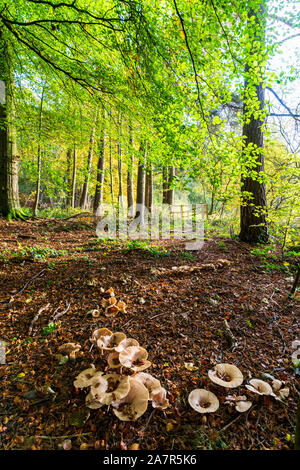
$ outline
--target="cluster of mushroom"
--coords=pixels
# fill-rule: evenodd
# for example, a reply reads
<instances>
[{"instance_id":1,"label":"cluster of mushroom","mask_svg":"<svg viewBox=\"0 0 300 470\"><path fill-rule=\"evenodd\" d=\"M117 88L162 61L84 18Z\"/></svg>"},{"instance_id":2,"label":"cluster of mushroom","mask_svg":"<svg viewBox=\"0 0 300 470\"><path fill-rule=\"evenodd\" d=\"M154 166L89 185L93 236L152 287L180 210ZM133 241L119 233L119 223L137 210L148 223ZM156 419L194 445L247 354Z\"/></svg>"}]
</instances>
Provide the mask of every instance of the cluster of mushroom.
<instances>
[{"instance_id":1,"label":"cluster of mushroom","mask_svg":"<svg viewBox=\"0 0 300 470\"><path fill-rule=\"evenodd\" d=\"M217 364L214 369L208 371L208 375L211 381L226 388L235 388L241 386L244 379L241 371L235 365L225 363L221 364ZM188 400L191 407L200 413L204 413L215 412L219 407L219 400L215 394L205 389L194 389L189 395ZM283 387L283 382L279 380L274 379L271 386L265 381L258 379L252 379L246 387L250 391L259 395L267 395L275 397L275 399L280 400L287 398L289 394L289 390L287 387ZM247 400L246 395L227 395L225 403L235 407L238 412L244 412L250 409L252 405L252 402Z\"/></svg>"},{"instance_id":2,"label":"cluster of mushroom","mask_svg":"<svg viewBox=\"0 0 300 470\"><path fill-rule=\"evenodd\" d=\"M102 287L101 289L101 293L104 293L109 294L109 298L103 298L101 301L101 307L104 308L104 315L109 318L114 317L119 313L126 313L126 303L122 301L121 300L117 301L114 291L112 287L109 288L109 289L105 291ZM90 312L93 317L94 318L98 318L101 314L99 309L94 309Z\"/></svg>"},{"instance_id":3,"label":"cluster of mushroom","mask_svg":"<svg viewBox=\"0 0 300 470\"><path fill-rule=\"evenodd\" d=\"M114 333L106 328L101 328L93 332L91 342L102 351L110 351L107 360L109 368L114 370L118 370L118 372L107 373L96 370L94 365L80 373L74 382L75 388L89 388L89 392L86 398L86 405L92 409L98 409L105 405L112 405L114 414L122 421L134 421L144 414L147 409L149 400L151 400L154 408L164 409L169 406L169 402L166 396L166 390L161 386L160 381L148 373L142 372L146 369L151 366L147 351L139 345L138 341L132 338L126 338L125 334L121 332ZM129 375L124 374L125 370Z\"/></svg>"}]
</instances>

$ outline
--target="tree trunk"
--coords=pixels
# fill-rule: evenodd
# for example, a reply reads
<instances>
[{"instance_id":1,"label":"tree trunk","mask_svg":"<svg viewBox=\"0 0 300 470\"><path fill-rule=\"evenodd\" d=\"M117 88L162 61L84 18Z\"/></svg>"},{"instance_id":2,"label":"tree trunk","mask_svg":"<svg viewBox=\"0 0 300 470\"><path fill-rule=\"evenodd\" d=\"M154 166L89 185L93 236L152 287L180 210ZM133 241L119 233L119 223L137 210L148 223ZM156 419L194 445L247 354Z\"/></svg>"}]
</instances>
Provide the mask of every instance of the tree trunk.
<instances>
[{"instance_id":1,"label":"tree trunk","mask_svg":"<svg viewBox=\"0 0 300 470\"><path fill-rule=\"evenodd\" d=\"M259 109L263 112L265 101L265 90L263 86L263 71L261 66L259 72L259 83L250 83L249 77L252 71L251 65L246 62L245 71L245 87L243 109L244 121L243 130L244 142L243 159L250 158L256 162L256 168L246 164L246 167L242 174L241 184L242 188L242 203L240 211L240 216L241 228L239 236L240 240L249 243L266 243L268 240L268 231L266 219L266 213L267 207L265 183L259 173L264 171L264 155L263 151L264 143L263 128L264 118L261 116L255 117L247 103L251 100L250 96L254 94L259 104ZM248 14L248 18L255 17L255 25L252 24L252 40L252 48L250 52L249 62L253 61L253 56L263 56L262 50L265 25L265 21L262 17L264 10L262 3L258 11L250 10Z\"/></svg>"},{"instance_id":2,"label":"tree trunk","mask_svg":"<svg viewBox=\"0 0 300 470\"><path fill-rule=\"evenodd\" d=\"M134 197L133 192L133 169L134 165L133 146L133 142L132 127L130 123L129 130L129 144L130 160L128 165L127 174L127 208L131 210L130 211L129 215L132 216L133 214Z\"/></svg>"},{"instance_id":3,"label":"tree trunk","mask_svg":"<svg viewBox=\"0 0 300 470\"><path fill-rule=\"evenodd\" d=\"M171 166L169 170L168 179L168 188L166 194L166 203L170 205L173 205L174 201L174 190L171 186L175 175L175 171L174 166Z\"/></svg>"},{"instance_id":4,"label":"tree trunk","mask_svg":"<svg viewBox=\"0 0 300 470\"><path fill-rule=\"evenodd\" d=\"M100 216L101 214L101 208L103 201L103 189L104 181L105 159L105 145L106 141L105 130L105 111L103 107L102 118L102 124L100 140L99 145L99 155L97 167L96 189L95 190L94 205L93 207L94 213Z\"/></svg>"},{"instance_id":5,"label":"tree trunk","mask_svg":"<svg viewBox=\"0 0 300 470\"><path fill-rule=\"evenodd\" d=\"M145 205L147 208L150 213L152 208L153 192L153 182L152 169L152 165L150 161L147 166L146 176L145 185Z\"/></svg>"},{"instance_id":6,"label":"tree trunk","mask_svg":"<svg viewBox=\"0 0 300 470\"><path fill-rule=\"evenodd\" d=\"M80 203L80 207L83 209L87 209L88 199L88 194L90 177L92 161L93 154L94 150L95 132L98 114L98 107L96 107L95 115L94 116L94 120L90 136L89 145L89 151L87 161L86 171L85 176L82 192Z\"/></svg>"},{"instance_id":7,"label":"tree trunk","mask_svg":"<svg viewBox=\"0 0 300 470\"><path fill-rule=\"evenodd\" d=\"M38 149L37 156L38 170L36 186L36 192L34 206L34 214L35 218L37 216L39 201L40 196L41 174L41 139L42 127L43 107L44 95L45 83L43 86L41 98L40 103L39 118L38 139Z\"/></svg>"},{"instance_id":8,"label":"tree trunk","mask_svg":"<svg viewBox=\"0 0 300 470\"><path fill-rule=\"evenodd\" d=\"M163 167L162 176L163 179L162 184L162 188L163 192L162 201L163 204L167 204L168 198L168 169L167 167Z\"/></svg>"},{"instance_id":9,"label":"tree trunk","mask_svg":"<svg viewBox=\"0 0 300 470\"><path fill-rule=\"evenodd\" d=\"M11 52L9 44L5 38L0 38L0 215L11 217L24 217L20 209L18 185L18 160L16 140L15 117L14 86L14 77L13 73Z\"/></svg>"},{"instance_id":10,"label":"tree trunk","mask_svg":"<svg viewBox=\"0 0 300 470\"><path fill-rule=\"evenodd\" d=\"M72 176L72 180L71 199L71 207L73 208L75 207L75 203L76 185L76 173L77 155L76 145L74 142L73 157L73 161Z\"/></svg>"},{"instance_id":11,"label":"tree trunk","mask_svg":"<svg viewBox=\"0 0 300 470\"><path fill-rule=\"evenodd\" d=\"M122 178L123 174L122 155L121 137L122 135L121 126L122 124L121 119L119 114L118 121L118 142L117 146L118 158L118 177L119 181L118 200L119 205L123 205L123 185Z\"/></svg>"},{"instance_id":12,"label":"tree trunk","mask_svg":"<svg viewBox=\"0 0 300 470\"><path fill-rule=\"evenodd\" d=\"M136 196L136 205L140 205L140 207L136 208L135 217L136 218L140 216L141 223L143 223L144 219L144 210L143 210L145 203L145 170L146 150L146 146L143 142L140 149L140 155L138 163L137 189Z\"/></svg>"},{"instance_id":13,"label":"tree trunk","mask_svg":"<svg viewBox=\"0 0 300 470\"><path fill-rule=\"evenodd\" d=\"M67 203L66 205L69 210L72 204L72 176L71 172L72 164L72 149L70 148L68 148L67 153Z\"/></svg>"}]
</instances>

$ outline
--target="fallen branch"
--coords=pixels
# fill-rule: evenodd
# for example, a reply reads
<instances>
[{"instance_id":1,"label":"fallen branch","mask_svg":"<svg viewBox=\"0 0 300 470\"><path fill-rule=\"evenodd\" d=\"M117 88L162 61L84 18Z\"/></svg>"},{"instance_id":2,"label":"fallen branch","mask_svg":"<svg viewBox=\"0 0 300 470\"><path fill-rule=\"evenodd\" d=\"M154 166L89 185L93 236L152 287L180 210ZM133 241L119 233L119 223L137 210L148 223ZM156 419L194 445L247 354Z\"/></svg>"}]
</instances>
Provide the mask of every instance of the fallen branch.
<instances>
[{"instance_id":1,"label":"fallen branch","mask_svg":"<svg viewBox=\"0 0 300 470\"><path fill-rule=\"evenodd\" d=\"M59 312L60 307L57 308L54 312L52 316L50 317L49 322L55 322L61 317L67 313L70 308L70 305L67 301L66 303L66 307L63 311Z\"/></svg>"},{"instance_id":2,"label":"fallen branch","mask_svg":"<svg viewBox=\"0 0 300 470\"><path fill-rule=\"evenodd\" d=\"M31 335L33 328L34 325L37 321L39 317L42 313L44 311L48 309L50 305L50 303L49 303L45 306L40 308L38 312L33 319L31 323L29 328L28 335Z\"/></svg>"},{"instance_id":3,"label":"fallen branch","mask_svg":"<svg viewBox=\"0 0 300 470\"><path fill-rule=\"evenodd\" d=\"M43 269L26 282L24 286L12 296L9 302L12 302L16 295L19 294L24 291L31 282L42 274L42 273L47 270L45 268Z\"/></svg>"},{"instance_id":4,"label":"fallen branch","mask_svg":"<svg viewBox=\"0 0 300 470\"><path fill-rule=\"evenodd\" d=\"M73 218L84 217L90 217L94 218L94 214L93 216L90 212L80 212L82 213L75 214L70 216L66 218L61 219L64 220L69 220Z\"/></svg>"}]
</instances>

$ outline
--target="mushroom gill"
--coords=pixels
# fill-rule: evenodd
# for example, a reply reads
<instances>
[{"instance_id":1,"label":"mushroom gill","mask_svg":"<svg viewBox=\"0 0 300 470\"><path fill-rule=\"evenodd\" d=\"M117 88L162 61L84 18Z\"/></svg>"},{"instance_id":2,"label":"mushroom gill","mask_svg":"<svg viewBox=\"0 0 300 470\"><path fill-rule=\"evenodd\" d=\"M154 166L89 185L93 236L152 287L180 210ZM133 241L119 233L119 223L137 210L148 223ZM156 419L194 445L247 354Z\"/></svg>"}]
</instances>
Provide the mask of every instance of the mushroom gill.
<instances>
[{"instance_id":1,"label":"mushroom gill","mask_svg":"<svg viewBox=\"0 0 300 470\"><path fill-rule=\"evenodd\" d=\"M211 392L204 389L194 389L189 395L188 400L191 407L196 411L200 413L206 413L215 412L219 407L219 401L216 395Z\"/></svg>"},{"instance_id":2,"label":"mushroom gill","mask_svg":"<svg viewBox=\"0 0 300 470\"><path fill-rule=\"evenodd\" d=\"M236 366L231 364L224 363L222 364L217 364L214 368L214 370L209 370L208 373L210 380L219 385L229 388L233 388L237 387L241 385L243 381L243 377L242 373Z\"/></svg>"},{"instance_id":3,"label":"mushroom gill","mask_svg":"<svg viewBox=\"0 0 300 470\"><path fill-rule=\"evenodd\" d=\"M246 385L246 388L251 391L260 395L274 395L273 391L270 385L266 382L262 380L258 379L252 379L249 381L250 385Z\"/></svg>"},{"instance_id":4,"label":"mushroom gill","mask_svg":"<svg viewBox=\"0 0 300 470\"><path fill-rule=\"evenodd\" d=\"M118 418L123 421L134 421L147 411L149 395L147 388L139 381L133 377L129 377L130 387L129 393L123 398L117 402L112 404L114 408L113 411Z\"/></svg>"},{"instance_id":5,"label":"mushroom gill","mask_svg":"<svg viewBox=\"0 0 300 470\"><path fill-rule=\"evenodd\" d=\"M129 368L135 372L139 372L151 366L151 362L147 360L148 352L143 348L139 346L131 346L120 352L119 359L122 366Z\"/></svg>"}]
</instances>

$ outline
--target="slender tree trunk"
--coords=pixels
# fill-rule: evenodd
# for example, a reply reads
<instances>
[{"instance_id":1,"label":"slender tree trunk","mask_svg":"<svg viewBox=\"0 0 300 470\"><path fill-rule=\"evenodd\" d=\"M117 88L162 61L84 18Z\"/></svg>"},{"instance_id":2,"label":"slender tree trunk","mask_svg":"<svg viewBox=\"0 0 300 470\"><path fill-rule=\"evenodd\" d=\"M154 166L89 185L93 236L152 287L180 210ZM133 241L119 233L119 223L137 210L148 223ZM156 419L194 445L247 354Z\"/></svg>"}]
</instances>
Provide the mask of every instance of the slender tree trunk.
<instances>
[{"instance_id":1,"label":"slender tree trunk","mask_svg":"<svg viewBox=\"0 0 300 470\"><path fill-rule=\"evenodd\" d=\"M99 145L99 155L97 167L97 172L96 185L93 210L95 214L101 215L101 208L103 201L103 189L104 181L105 159L105 146L106 142L105 127L105 111L103 107L102 118L102 123L100 140Z\"/></svg>"},{"instance_id":2,"label":"slender tree trunk","mask_svg":"<svg viewBox=\"0 0 300 470\"><path fill-rule=\"evenodd\" d=\"M43 105L44 97L45 83L44 83L40 102L39 117L38 138L38 150L37 154L38 170L36 186L36 192L34 206L34 216L37 216L39 201L40 196L41 176L41 139L42 128L43 116Z\"/></svg>"},{"instance_id":3,"label":"slender tree trunk","mask_svg":"<svg viewBox=\"0 0 300 470\"><path fill-rule=\"evenodd\" d=\"M167 204L168 202L168 169L167 167L163 167L162 176L163 179L162 184L162 188L163 192L162 201L163 204Z\"/></svg>"},{"instance_id":4,"label":"slender tree trunk","mask_svg":"<svg viewBox=\"0 0 300 470\"><path fill-rule=\"evenodd\" d=\"M133 191L134 191L133 184L133 171L134 165L133 146L133 142L132 127L130 123L129 128L129 144L130 160L128 165L127 174L127 206L130 211L132 211L128 214L132 217L133 213L134 198Z\"/></svg>"},{"instance_id":5,"label":"slender tree trunk","mask_svg":"<svg viewBox=\"0 0 300 470\"><path fill-rule=\"evenodd\" d=\"M75 207L75 203L76 185L76 173L77 157L77 153L76 144L74 141L73 156L73 161L72 176L72 180L71 199L71 207L73 208Z\"/></svg>"},{"instance_id":6,"label":"slender tree trunk","mask_svg":"<svg viewBox=\"0 0 300 470\"><path fill-rule=\"evenodd\" d=\"M109 142L110 160L110 185L111 199L113 206L114 204L114 195L113 178L113 169L112 152L112 138L110 134Z\"/></svg>"},{"instance_id":7,"label":"slender tree trunk","mask_svg":"<svg viewBox=\"0 0 300 470\"><path fill-rule=\"evenodd\" d=\"M153 184L152 165L150 161L147 166L146 176L145 185L145 205L147 208L150 213L152 208L153 192Z\"/></svg>"},{"instance_id":8,"label":"slender tree trunk","mask_svg":"<svg viewBox=\"0 0 300 470\"><path fill-rule=\"evenodd\" d=\"M118 158L118 178L119 182L118 199L118 203L122 205L123 205L123 183L122 179L123 175L122 152L121 140L122 136L122 132L121 128L122 124L121 118L119 113L118 122L118 142L117 146Z\"/></svg>"},{"instance_id":9,"label":"slender tree trunk","mask_svg":"<svg viewBox=\"0 0 300 470\"><path fill-rule=\"evenodd\" d=\"M169 168L168 181L168 188L166 194L166 203L170 205L173 205L174 201L174 190L171 186L175 175L175 171L174 166L172 166Z\"/></svg>"},{"instance_id":10,"label":"slender tree trunk","mask_svg":"<svg viewBox=\"0 0 300 470\"><path fill-rule=\"evenodd\" d=\"M17 154L15 119L14 84L14 80L11 50L3 32L0 38L0 215L12 217L23 217L22 213L20 209L18 185L18 168L19 158Z\"/></svg>"},{"instance_id":11,"label":"slender tree trunk","mask_svg":"<svg viewBox=\"0 0 300 470\"><path fill-rule=\"evenodd\" d=\"M243 135L245 138L243 156L247 159L249 154L250 158L256 161L256 168L246 166L245 171L243 171L241 183L242 188L242 203L240 211L241 224L241 228L239 236L240 240L249 243L266 243L268 240L268 231L266 217L267 205L265 183L259 173L264 171L264 154L263 149L264 145L263 130L264 118L254 116L253 111L250 110L248 104L250 97L254 93L259 105L259 109L263 112L265 101L265 90L263 86L263 78L264 72L261 65L259 73L260 74L259 83L250 83L249 79L252 69L250 64L246 62L245 71L245 87L243 109L244 118ZM262 49L264 40L265 20L262 16L264 13L263 2L258 11L250 10L248 14L248 18L255 17L255 27L252 22L251 31L255 28L256 32L252 34L252 49L250 52L249 62L253 61L253 56L259 57L263 57Z\"/></svg>"},{"instance_id":12,"label":"slender tree trunk","mask_svg":"<svg viewBox=\"0 0 300 470\"><path fill-rule=\"evenodd\" d=\"M67 151L67 205L66 203L68 210L71 206L72 202L72 156L72 148L68 148Z\"/></svg>"},{"instance_id":13,"label":"slender tree trunk","mask_svg":"<svg viewBox=\"0 0 300 470\"><path fill-rule=\"evenodd\" d=\"M141 222L142 224L144 220L144 212L143 208L145 204L145 171L146 151L146 147L145 143L142 143L140 150L140 155L138 163L137 187L136 198L136 205L140 205L140 208L136 207L135 218L136 218L140 216Z\"/></svg>"},{"instance_id":14,"label":"slender tree trunk","mask_svg":"<svg viewBox=\"0 0 300 470\"><path fill-rule=\"evenodd\" d=\"M90 177L92 161L93 154L94 150L95 132L98 114L98 107L96 107L93 124L90 136L89 145L89 151L87 161L86 171L85 176L80 203L80 207L83 209L87 209L88 199L88 194Z\"/></svg>"}]
</instances>

